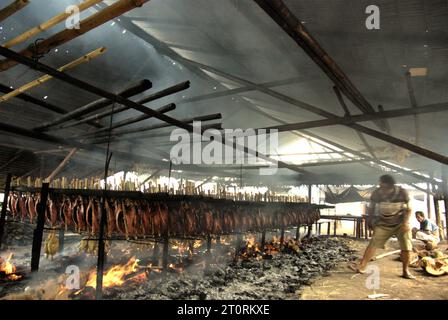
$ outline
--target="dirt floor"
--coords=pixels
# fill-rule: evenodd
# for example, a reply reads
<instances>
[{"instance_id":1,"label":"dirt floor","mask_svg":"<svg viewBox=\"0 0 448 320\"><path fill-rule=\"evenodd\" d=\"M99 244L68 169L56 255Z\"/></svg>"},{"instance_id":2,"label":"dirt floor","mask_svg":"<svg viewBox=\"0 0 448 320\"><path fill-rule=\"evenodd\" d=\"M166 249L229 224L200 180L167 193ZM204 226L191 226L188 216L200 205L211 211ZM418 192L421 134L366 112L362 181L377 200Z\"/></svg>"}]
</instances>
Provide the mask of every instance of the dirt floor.
<instances>
[{"instance_id":1,"label":"dirt floor","mask_svg":"<svg viewBox=\"0 0 448 320\"><path fill-rule=\"evenodd\" d=\"M437 277L433 277L427 274L420 268L411 268L411 272L416 276L416 280L408 280L400 277L401 273L401 264L398 253L397 255L388 256L376 261L372 261L370 265L376 265L379 269L379 290L368 289L371 285L371 274L356 274L348 268L348 263L342 263L335 269L331 270L329 276L316 280L312 285L305 288L302 292L300 299L309 300L367 300L372 299L395 300L407 300L411 299L422 300L448 300L448 275ZM350 247L356 250L359 257L361 257L369 241L360 240L352 241ZM398 249L396 241L390 240L385 250L377 250L377 255ZM384 294L389 296L383 297L372 298L367 297L374 294ZM446 253L447 248L447 244L440 244L439 249Z\"/></svg>"}]
</instances>

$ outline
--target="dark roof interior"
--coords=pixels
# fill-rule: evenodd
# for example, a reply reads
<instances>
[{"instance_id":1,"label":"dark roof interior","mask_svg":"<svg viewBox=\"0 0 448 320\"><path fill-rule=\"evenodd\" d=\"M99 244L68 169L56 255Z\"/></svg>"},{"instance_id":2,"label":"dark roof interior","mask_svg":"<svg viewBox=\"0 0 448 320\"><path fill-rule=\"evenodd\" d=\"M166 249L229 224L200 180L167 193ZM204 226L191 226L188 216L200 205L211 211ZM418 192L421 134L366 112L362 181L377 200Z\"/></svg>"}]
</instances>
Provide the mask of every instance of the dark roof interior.
<instances>
[{"instance_id":1,"label":"dark roof interior","mask_svg":"<svg viewBox=\"0 0 448 320\"><path fill-rule=\"evenodd\" d=\"M275 119L288 123L316 120L321 117L256 90L201 101L187 102L190 98L240 87L238 83L204 70L181 59L192 60L257 84L277 82L271 89L338 115L344 114L332 89L333 84L305 53L254 1L224 0L152 0L145 5L99 27L49 53L40 61L53 67L59 67L104 45L108 50L105 54L67 73L114 93L141 79L150 79L154 86L145 95L186 80L191 82L190 89L148 104L153 109L174 101L178 108L169 114L178 119L219 112L223 115L223 128L255 128L280 124ZM427 68L427 76L412 78L417 104L421 106L448 101L448 2L415 0L375 1L381 12L381 30L365 29L365 9L371 2L362 0L289 0L285 2L373 106L382 105L385 110L410 107L405 74L411 67ZM1 179L8 171L20 176L30 173L36 176L47 173L63 159L69 149L53 150L61 146L2 132L0 138L0 155ZM373 163L356 161L351 163L309 166L302 168L316 175L316 183L341 184L374 184L383 170ZM32 3L0 24L0 39L7 40L65 10L66 6L80 1L68 0L55 1L41 0ZM364 137L380 158L404 167L441 178L441 164L369 136ZM69 111L99 98L89 93L54 79L26 93ZM14 98L0 104L0 121L30 129L59 115L27 102ZM419 145L446 156L448 147L445 126L448 120L448 111L418 115L422 129ZM162 159L170 150L167 137L112 143L111 148L147 157L147 167L169 166ZM369 155L364 145L353 129L339 125L313 129L301 134L316 136L337 146L333 150L341 150L340 146ZM92 174L104 168L104 155L81 150L60 175L81 177ZM20 65L1 73L0 83L16 88L38 77L39 73ZM407 141L415 141L414 117L408 116L388 120L392 135ZM277 176L262 178L248 168L243 175L260 183L283 181L298 183L302 181L298 173L287 169L280 169ZM285 148L303 138L293 133L281 133L279 153L305 151ZM93 128L86 125L48 133L61 137L73 137ZM63 23L12 49L18 52L38 38L45 38L64 28ZM116 171L129 168L143 160L130 158L115 160ZM210 175L212 171L195 167L183 175ZM240 175L239 169L226 170L215 168L217 175ZM137 111L127 111L115 117L114 121L135 116ZM420 182L416 177L400 175L399 182ZM316 162L333 161L332 156L316 157ZM161 121L151 119L131 126L136 127ZM316 140L311 145L319 152L331 150L317 145ZM10 164L3 168L20 150L27 150ZM96 12L101 7L94 7L83 13L83 17ZM359 109L348 102L352 114L360 114ZM378 130L373 121L362 124ZM343 155L334 159L347 160ZM115 1L103 1L102 6Z\"/></svg>"}]
</instances>

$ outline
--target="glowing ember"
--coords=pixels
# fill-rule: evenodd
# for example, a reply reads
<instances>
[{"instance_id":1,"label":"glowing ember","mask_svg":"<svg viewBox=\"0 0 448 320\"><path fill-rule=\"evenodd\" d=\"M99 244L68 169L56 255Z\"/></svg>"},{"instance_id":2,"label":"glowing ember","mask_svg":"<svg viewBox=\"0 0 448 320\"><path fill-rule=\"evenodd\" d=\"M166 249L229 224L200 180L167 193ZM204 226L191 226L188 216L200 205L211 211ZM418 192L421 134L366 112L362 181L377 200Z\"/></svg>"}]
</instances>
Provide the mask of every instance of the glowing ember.
<instances>
[{"instance_id":1,"label":"glowing ember","mask_svg":"<svg viewBox=\"0 0 448 320\"><path fill-rule=\"evenodd\" d=\"M103 274L103 286L104 288L123 285L124 283L132 278L136 278L131 275L137 271L137 269L139 260L133 257L124 265L117 265L113 266ZM96 270L92 270L89 275L86 285L91 287L96 288Z\"/></svg>"},{"instance_id":2,"label":"glowing ember","mask_svg":"<svg viewBox=\"0 0 448 320\"><path fill-rule=\"evenodd\" d=\"M193 244L193 248L197 249L201 247L203 242L200 240L195 240Z\"/></svg>"},{"instance_id":3,"label":"glowing ember","mask_svg":"<svg viewBox=\"0 0 448 320\"><path fill-rule=\"evenodd\" d=\"M19 280L23 277L20 275L15 274L16 272L16 266L10 261L13 257L13 253L10 253L6 259L4 261L4 259L0 257L0 272L3 272L6 276L7 279L12 280L14 281Z\"/></svg>"}]
</instances>

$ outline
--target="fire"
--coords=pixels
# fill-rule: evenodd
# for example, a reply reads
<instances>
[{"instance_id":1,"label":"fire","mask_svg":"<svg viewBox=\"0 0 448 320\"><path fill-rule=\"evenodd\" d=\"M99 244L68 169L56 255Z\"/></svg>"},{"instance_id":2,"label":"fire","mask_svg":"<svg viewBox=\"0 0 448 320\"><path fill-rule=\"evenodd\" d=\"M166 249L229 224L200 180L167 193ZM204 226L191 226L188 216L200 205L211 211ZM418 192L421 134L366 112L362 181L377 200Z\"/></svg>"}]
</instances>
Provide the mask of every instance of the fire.
<instances>
[{"instance_id":1,"label":"fire","mask_svg":"<svg viewBox=\"0 0 448 320\"><path fill-rule=\"evenodd\" d=\"M15 281L20 279L23 277L14 273L16 273L16 266L10 261L13 257L13 252L12 254L11 252L5 260L0 257L0 272L3 272L7 277L7 279Z\"/></svg>"},{"instance_id":2,"label":"fire","mask_svg":"<svg viewBox=\"0 0 448 320\"><path fill-rule=\"evenodd\" d=\"M193 244L193 248L197 249L201 247L203 243L201 240L195 240Z\"/></svg>"},{"instance_id":3,"label":"fire","mask_svg":"<svg viewBox=\"0 0 448 320\"><path fill-rule=\"evenodd\" d=\"M123 285L124 283L134 277L132 274L136 272L138 268L138 264L139 260L134 257L132 257L126 264L122 265L117 265L113 266L103 274L103 286L104 288ZM86 285L92 287L96 288L96 270L92 270L89 275Z\"/></svg>"}]
</instances>

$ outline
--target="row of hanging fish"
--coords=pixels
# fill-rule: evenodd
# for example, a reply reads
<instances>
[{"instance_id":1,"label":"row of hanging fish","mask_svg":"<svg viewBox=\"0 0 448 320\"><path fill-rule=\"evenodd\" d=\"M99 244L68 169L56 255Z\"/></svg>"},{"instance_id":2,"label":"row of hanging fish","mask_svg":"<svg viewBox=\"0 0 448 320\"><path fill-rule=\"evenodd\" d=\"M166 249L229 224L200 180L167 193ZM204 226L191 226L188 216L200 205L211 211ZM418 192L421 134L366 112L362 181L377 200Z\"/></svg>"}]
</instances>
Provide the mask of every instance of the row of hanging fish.
<instances>
[{"instance_id":1,"label":"row of hanging fish","mask_svg":"<svg viewBox=\"0 0 448 320\"><path fill-rule=\"evenodd\" d=\"M307 225L316 222L320 217L319 209L315 206L310 204L284 203L275 203L268 205L252 203L246 204L230 201L201 201L184 199L177 201L169 201L141 199L136 200L126 199L108 199L105 203L105 210L107 218L106 232L107 236L122 235L128 238L137 238L149 236L189 236L229 234L239 232L257 232L266 229L273 229L293 227L299 225ZM45 223L50 227L59 227L79 233L91 235L97 235L99 231L102 204L99 198L92 196L71 196L58 194L49 196L46 206L45 215ZM13 219L32 223L36 223L38 207L40 200L39 194L21 194L11 193L8 202L9 211Z\"/></svg>"}]
</instances>

